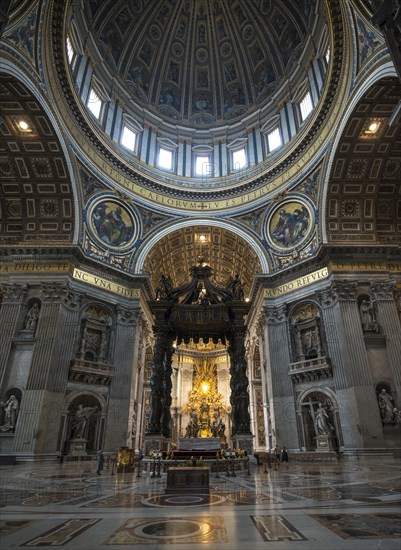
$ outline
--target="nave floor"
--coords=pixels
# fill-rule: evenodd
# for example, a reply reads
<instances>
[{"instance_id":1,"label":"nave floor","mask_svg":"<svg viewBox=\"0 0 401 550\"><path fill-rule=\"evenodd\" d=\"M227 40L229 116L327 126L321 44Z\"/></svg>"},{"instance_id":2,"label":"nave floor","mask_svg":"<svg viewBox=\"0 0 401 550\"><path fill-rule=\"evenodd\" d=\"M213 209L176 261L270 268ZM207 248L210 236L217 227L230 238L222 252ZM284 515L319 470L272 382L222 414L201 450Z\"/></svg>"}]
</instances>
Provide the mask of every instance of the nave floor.
<instances>
[{"instance_id":1,"label":"nave floor","mask_svg":"<svg viewBox=\"0 0 401 550\"><path fill-rule=\"evenodd\" d=\"M288 470L283 464L276 470L251 464L250 471L234 477L210 475L210 495L165 495L166 474L153 478L143 472L139 478L137 472L112 475L111 469L105 469L100 477L94 474L93 464L31 464L1 467L0 549L40 547L62 547L66 550L119 550L123 549L206 550L266 550L334 550L361 549L401 550L401 463L399 459L368 459L334 463L290 462Z\"/></svg>"}]
</instances>

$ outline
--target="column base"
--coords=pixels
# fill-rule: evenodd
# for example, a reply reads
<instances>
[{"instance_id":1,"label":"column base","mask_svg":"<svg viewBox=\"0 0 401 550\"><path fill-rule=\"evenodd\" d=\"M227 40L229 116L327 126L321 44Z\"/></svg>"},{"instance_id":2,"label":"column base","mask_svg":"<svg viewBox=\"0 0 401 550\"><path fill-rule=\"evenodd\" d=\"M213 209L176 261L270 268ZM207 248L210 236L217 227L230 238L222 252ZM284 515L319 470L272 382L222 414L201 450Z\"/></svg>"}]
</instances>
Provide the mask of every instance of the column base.
<instances>
[{"instance_id":1,"label":"column base","mask_svg":"<svg viewBox=\"0 0 401 550\"><path fill-rule=\"evenodd\" d=\"M243 434L236 434L232 439L234 448L240 450L245 450L249 458L253 457L253 435L250 433L245 433Z\"/></svg>"}]
</instances>

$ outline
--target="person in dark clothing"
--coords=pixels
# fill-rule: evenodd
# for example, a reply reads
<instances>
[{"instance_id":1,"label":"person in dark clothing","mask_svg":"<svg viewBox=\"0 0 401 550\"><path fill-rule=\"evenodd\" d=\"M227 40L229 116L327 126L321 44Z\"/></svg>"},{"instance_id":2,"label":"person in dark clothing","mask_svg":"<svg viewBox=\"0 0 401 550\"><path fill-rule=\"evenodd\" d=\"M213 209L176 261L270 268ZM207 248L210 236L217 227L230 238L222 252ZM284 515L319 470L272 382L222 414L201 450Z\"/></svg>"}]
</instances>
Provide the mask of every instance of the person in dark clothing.
<instances>
[{"instance_id":1,"label":"person in dark clothing","mask_svg":"<svg viewBox=\"0 0 401 550\"><path fill-rule=\"evenodd\" d=\"M288 457L288 452L285 446L284 446L281 452L281 460L283 464L285 463L287 468L289 467L288 465L289 455Z\"/></svg>"}]
</instances>

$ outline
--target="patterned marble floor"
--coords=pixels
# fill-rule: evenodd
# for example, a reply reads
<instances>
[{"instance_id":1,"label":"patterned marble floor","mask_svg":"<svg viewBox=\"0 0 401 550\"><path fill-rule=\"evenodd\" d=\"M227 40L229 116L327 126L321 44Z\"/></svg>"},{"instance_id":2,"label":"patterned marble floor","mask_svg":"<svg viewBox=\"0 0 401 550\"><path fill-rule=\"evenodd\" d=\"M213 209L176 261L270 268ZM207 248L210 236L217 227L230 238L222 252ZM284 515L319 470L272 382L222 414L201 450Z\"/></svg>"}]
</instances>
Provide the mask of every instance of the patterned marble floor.
<instances>
[{"instance_id":1,"label":"patterned marble floor","mask_svg":"<svg viewBox=\"0 0 401 550\"><path fill-rule=\"evenodd\" d=\"M256 550L268 548L272 550L370 549L401 550L401 463L399 459L369 459L328 463L292 462L288 469L282 465L276 470L251 464L250 470L235 477L211 474L209 495L187 494L165 494L166 474L153 478L147 473L114 473L108 468L99 476L95 475L93 464L42 464L3 466L1 470L0 521L1 549L40 547L62 547L68 550L158 549L173 550L227 549Z\"/></svg>"}]
</instances>

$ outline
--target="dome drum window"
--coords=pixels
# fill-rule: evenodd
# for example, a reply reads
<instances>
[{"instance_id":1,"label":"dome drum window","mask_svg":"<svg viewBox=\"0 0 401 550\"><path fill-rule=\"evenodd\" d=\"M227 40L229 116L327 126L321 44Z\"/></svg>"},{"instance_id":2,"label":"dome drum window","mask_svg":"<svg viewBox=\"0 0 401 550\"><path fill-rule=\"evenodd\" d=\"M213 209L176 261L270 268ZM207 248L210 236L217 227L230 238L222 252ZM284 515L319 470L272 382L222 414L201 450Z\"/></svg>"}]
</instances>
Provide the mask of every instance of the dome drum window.
<instances>
[{"instance_id":1,"label":"dome drum window","mask_svg":"<svg viewBox=\"0 0 401 550\"><path fill-rule=\"evenodd\" d=\"M172 17L163 36L154 31L159 24L145 10L137 19L121 43L113 10L107 15L102 2L93 1L92 27L88 31L87 14L83 8L70 10L67 28L69 43L65 40L65 61L72 70L75 87L88 110L100 125L91 131L104 131L114 143L120 158L124 147L125 162L130 163L133 154L142 162L134 169L141 171L142 163L156 169L151 177L165 185L163 171L178 175L176 184L180 186L229 185L237 179L242 171L261 163L261 171L269 166L262 166L271 154L279 154L279 148L293 138L321 97L327 72L326 54L330 41L325 9L308 13L298 10L295 27L291 4L280 3L280 17L272 11L274 22L279 19L290 33L286 41L277 41L275 23L268 17L252 21L256 14L248 10L249 23L243 33L237 27L239 23L234 13L227 12L225 17L230 24L223 30L221 17L211 12L203 13L202 2L187 3L179 0L176 5L176 17L185 12L186 21L195 20L202 11L205 24L186 28L188 41L176 34ZM126 115L133 118L144 128L138 132L128 123L129 130L123 135ZM309 90L310 105L299 104ZM245 52L253 61L252 65L244 64ZM296 90L296 98L287 99L292 90ZM163 139L173 140L174 146L163 143ZM136 38L149 35L144 43ZM271 35L275 38L267 42L264 37ZM236 46L228 33L239 41ZM217 58L212 55L213 51L219 51ZM145 167L146 178L150 174Z\"/></svg>"},{"instance_id":2,"label":"dome drum window","mask_svg":"<svg viewBox=\"0 0 401 550\"><path fill-rule=\"evenodd\" d=\"M193 172L195 177L208 178L214 177L213 151L213 148L209 146L196 146L192 148L193 154Z\"/></svg>"},{"instance_id":3,"label":"dome drum window","mask_svg":"<svg viewBox=\"0 0 401 550\"><path fill-rule=\"evenodd\" d=\"M267 137L269 152L271 152L275 150L281 146L282 145L282 141L280 133L279 127L276 127L275 129L268 133Z\"/></svg>"},{"instance_id":4,"label":"dome drum window","mask_svg":"<svg viewBox=\"0 0 401 550\"><path fill-rule=\"evenodd\" d=\"M87 97L86 105L88 109L100 123L102 121L105 110L106 103L110 101L110 99L103 86L95 77L92 77L92 81L89 90L88 99Z\"/></svg>"},{"instance_id":5,"label":"dome drum window","mask_svg":"<svg viewBox=\"0 0 401 550\"><path fill-rule=\"evenodd\" d=\"M312 112L313 108L311 95L309 91L303 96L303 97L299 103L301 122L304 122L311 112Z\"/></svg>"},{"instance_id":6,"label":"dome drum window","mask_svg":"<svg viewBox=\"0 0 401 550\"><path fill-rule=\"evenodd\" d=\"M157 156L157 167L163 170L171 171L175 170L176 166L176 150L178 145L172 141L166 138L160 138L156 140L158 145Z\"/></svg>"},{"instance_id":7,"label":"dome drum window","mask_svg":"<svg viewBox=\"0 0 401 550\"><path fill-rule=\"evenodd\" d=\"M247 143L247 138L238 138L226 146L229 152L229 162L230 170L234 172L240 170L244 169L248 166Z\"/></svg>"},{"instance_id":8,"label":"dome drum window","mask_svg":"<svg viewBox=\"0 0 401 550\"><path fill-rule=\"evenodd\" d=\"M280 115L276 115L266 122L262 128L261 131L264 136L265 140L265 144L267 151L267 155L273 152L277 149L282 146L283 142L282 132L280 126Z\"/></svg>"},{"instance_id":9,"label":"dome drum window","mask_svg":"<svg viewBox=\"0 0 401 550\"><path fill-rule=\"evenodd\" d=\"M140 138L143 131L143 127L136 122L133 118L124 114L121 125L120 138L119 142L122 146L133 154L137 154L139 150L140 144Z\"/></svg>"}]
</instances>

